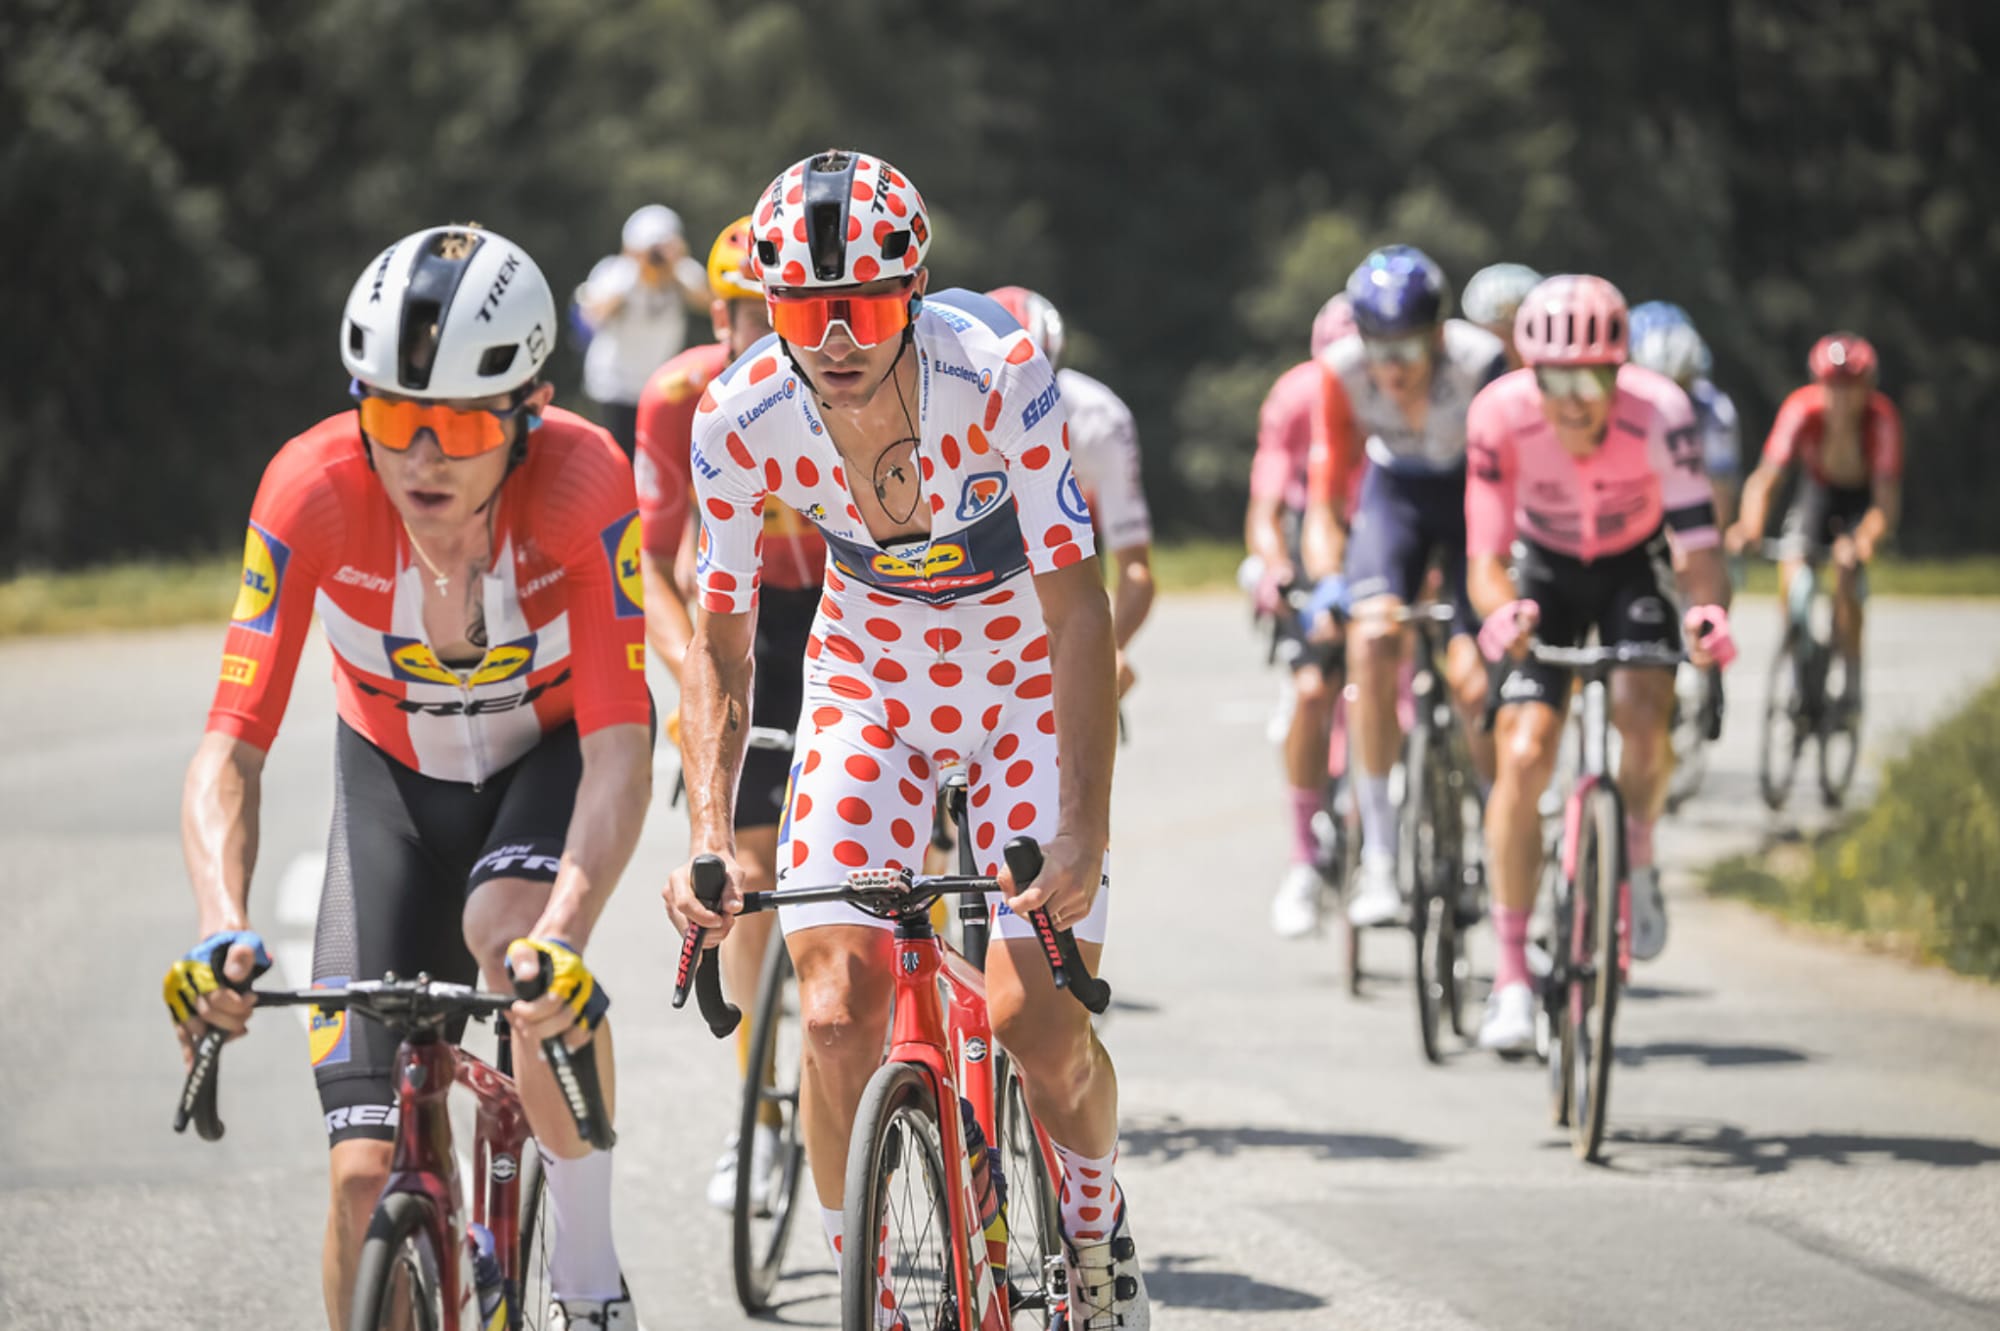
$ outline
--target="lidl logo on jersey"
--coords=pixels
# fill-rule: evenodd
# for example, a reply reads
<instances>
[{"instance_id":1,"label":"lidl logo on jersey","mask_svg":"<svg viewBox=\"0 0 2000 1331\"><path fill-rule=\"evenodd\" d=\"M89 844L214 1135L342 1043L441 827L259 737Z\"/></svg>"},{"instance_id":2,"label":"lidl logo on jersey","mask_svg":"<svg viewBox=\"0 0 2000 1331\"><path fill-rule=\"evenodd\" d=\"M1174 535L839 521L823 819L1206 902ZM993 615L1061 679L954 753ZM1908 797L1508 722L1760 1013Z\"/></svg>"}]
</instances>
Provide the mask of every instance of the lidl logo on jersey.
<instances>
[{"instance_id":1,"label":"lidl logo on jersey","mask_svg":"<svg viewBox=\"0 0 2000 1331\"><path fill-rule=\"evenodd\" d=\"M990 511L1009 492L1006 472L981 472L970 476L964 482L955 515L960 522L970 522Z\"/></svg>"},{"instance_id":2,"label":"lidl logo on jersey","mask_svg":"<svg viewBox=\"0 0 2000 1331\"><path fill-rule=\"evenodd\" d=\"M870 562L871 570L879 576L896 579L930 578L953 571L965 563L965 552L962 546L949 543L934 544L921 554L922 567L899 555L885 552L875 555ZM915 556L919 551L912 548L908 553Z\"/></svg>"},{"instance_id":3,"label":"lidl logo on jersey","mask_svg":"<svg viewBox=\"0 0 2000 1331\"><path fill-rule=\"evenodd\" d=\"M247 530L241 587L231 616L233 624L267 635L272 632L278 608L278 599L283 577L290 555L290 547L252 521Z\"/></svg>"},{"instance_id":4,"label":"lidl logo on jersey","mask_svg":"<svg viewBox=\"0 0 2000 1331\"><path fill-rule=\"evenodd\" d=\"M461 682L456 674L443 665L423 640L384 634L384 644L393 679L408 682L423 682L457 685Z\"/></svg>"},{"instance_id":5,"label":"lidl logo on jersey","mask_svg":"<svg viewBox=\"0 0 2000 1331\"><path fill-rule=\"evenodd\" d=\"M327 1010L314 1006L309 1009L309 1050L313 1067L348 1062L351 1056L351 1038L348 1023L348 1014L345 1009ZM314 981L314 988L338 989L347 986L349 976L336 976Z\"/></svg>"},{"instance_id":6,"label":"lidl logo on jersey","mask_svg":"<svg viewBox=\"0 0 2000 1331\"><path fill-rule=\"evenodd\" d=\"M532 669L537 639L532 633L525 638L491 648L470 676L470 684L479 685L502 682L528 673Z\"/></svg>"},{"instance_id":7,"label":"lidl logo on jersey","mask_svg":"<svg viewBox=\"0 0 2000 1331\"><path fill-rule=\"evenodd\" d=\"M1073 462L1066 462L1057 487L1057 498L1060 509L1073 521L1088 525L1092 520L1088 505L1073 470Z\"/></svg>"},{"instance_id":8,"label":"lidl logo on jersey","mask_svg":"<svg viewBox=\"0 0 2000 1331\"><path fill-rule=\"evenodd\" d=\"M639 515L635 511L604 529L601 539L614 576L613 589L615 615L620 618L643 616L643 581L640 558L641 540L641 527Z\"/></svg>"}]
</instances>

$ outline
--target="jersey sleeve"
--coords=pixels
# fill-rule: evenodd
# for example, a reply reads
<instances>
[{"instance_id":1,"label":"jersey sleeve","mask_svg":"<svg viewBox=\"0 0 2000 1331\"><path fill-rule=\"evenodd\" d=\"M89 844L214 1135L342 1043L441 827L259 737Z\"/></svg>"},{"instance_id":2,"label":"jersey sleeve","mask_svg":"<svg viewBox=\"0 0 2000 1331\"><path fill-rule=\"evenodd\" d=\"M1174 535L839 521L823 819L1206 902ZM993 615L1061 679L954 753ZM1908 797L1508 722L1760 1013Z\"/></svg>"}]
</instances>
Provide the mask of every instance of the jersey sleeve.
<instances>
[{"instance_id":1,"label":"jersey sleeve","mask_svg":"<svg viewBox=\"0 0 2000 1331\"><path fill-rule=\"evenodd\" d=\"M694 412L700 391L685 371L668 366L654 375L643 391L637 408L635 476L645 549L655 560L670 565L679 547L690 513L692 486L690 450Z\"/></svg>"},{"instance_id":2,"label":"jersey sleeve","mask_svg":"<svg viewBox=\"0 0 2000 1331\"><path fill-rule=\"evenodd\" d=\"M1899 480L1903 470L1903 433L1899 411L1887 396L1878 392L1871 399L1866 443L1872 478L1876 480Z\"/></svg>"},{"instance_id":3,"label":"jersey sleeve","mask_svg":"<svg viewBox=\"0 0 2000 1331\"><path fill-rule=\"evenodd\" d=\"M1815 405L1812 399L1816 396L1810 386L1793 391L1783 402L1764 445L1762 456L1764 464L1783 467L1794 461L1798 454L1798 442L1802 430L1814 412Z\"/></svg>"},{"instance_id":4,"label":"jersey sleeve","mask_svg":"<svg viewBox=\"0 0 2000 1331\"><path fill-rule=\"evenodd\" d=\"M1250 496L1258 500L1282 500L1290 489L1295 461L1292 443L1299 424L1296 418L1295 395L1288 391L1289 372L1277 380L1266 394L1259 411L1257 439L1249 480Z\"/></svg>"},{"instance_id":5,"label":"jersey sleeve","mask_svg":"<svg viewBox=\"0 0 2000 1331\"><path fill-rule=\"evenodd\" d=\"M1675 546L1685 551L1714 547L1719 542L1713 489L1704 464L1703 448L1690 399L1677 385L1665 384L1654 401L1654 421L1647 437L1648 460L1660 484L1664 520Z\"/></svg>"},{"instance_id":6,"label":"jersey sleeve","mask_svg":"<svg viewBox=\"0 0 2000 1331\"><path fill-rule=\"evenodd\" d=\"M1362 454L1362 442L1354 418L1351 401L1337 372L1322 363L1320 367L1320 389L1311 419L1311 440L1308 451L1307 494L1309 504L1333 504L1338 511L1353 485Z\"/></svg>"},{"instance_id":7,"label":"jersey sleeve","mask_svg":"<svg viewBox=\"0 0 2000 1331\"><path fill-rule=\"evenodd\" d=\"M1466 425L1467 443L1466 519L1468 555L1508 556L1516 529L1515 489L1518 470L1512 432L1507 426L1499 389L1483 389L1469 405Z\"/></svg>"},{"instance_id":8,"label":"jersey sleeve","mask_svg":"<svg viewBox=\"0 0 2000 1331\"><path fill-rule=\"evenodd\" d=\"M267 469L254 500L246 536L244 563L206 730L234 736L264 752L270 748L286 710L301 651L311 626L315 591L327 559L341 548L345 525L335 484L318 457L306 454L296 442L280 452Z\"/></svg>"},{"instance_id":9,"label":"jersey sleeve","mask_svg":"<svg viewBox=\"0 0 2000 1331\"><path fill-rule=\"evenodd\" d=\"M743 439L715 404L712 386L701 394L695 414L691 459L695 464L694 495L699 530L696 551L696 592L700 606L711 613L746 614L755 606L762 566L762 517L769 488Z\"/></svg>"},{"instance_id":10,"label":"jersey sleeve","mask_svg":"<svg viewBox=\"0 0 2000 1331\"><path fill-rule=\"evenodd\" d=\"M1078 448L1073 457L1106 547L1112 552L1151 545L1152 524L1141 484L1140 455L1135 423L1128 406L1115 398L1102 404L1092 421L1095 436L1087 448Z\"/></svg>"},{"instance_id":11,"label":"jersey sleeve","mask_svg":"<svg viewBox=\"0 0 2000 1331\"><path fill-rule=\"evenodd\" d=\"M644 582L639 563L640 521L631 473L607 438L605 454L576 456L566 464L560 487L549 499L546 514L552 530L551 548L562 551L571 666L575 679L575 718L579 736L616 724L649 724L652 708L645 681Z\"/></svg>"},{"instance_id":12,"label":"jersey sleeve","mask_svg":"<svg viewBox=\"0 0 2000 1331\"><path fill-rule=\"evenodd\" d=\"M1066 412L1049 363L1025 332L1016 331L1006 341L1005 392L989 393L985 430L971 426L967 436L975 453L991 446L1005 464L1031 571L1039 575L1073 564L1094 553L1093 519L1074 468Z\"/></svg>"}]
</instances>

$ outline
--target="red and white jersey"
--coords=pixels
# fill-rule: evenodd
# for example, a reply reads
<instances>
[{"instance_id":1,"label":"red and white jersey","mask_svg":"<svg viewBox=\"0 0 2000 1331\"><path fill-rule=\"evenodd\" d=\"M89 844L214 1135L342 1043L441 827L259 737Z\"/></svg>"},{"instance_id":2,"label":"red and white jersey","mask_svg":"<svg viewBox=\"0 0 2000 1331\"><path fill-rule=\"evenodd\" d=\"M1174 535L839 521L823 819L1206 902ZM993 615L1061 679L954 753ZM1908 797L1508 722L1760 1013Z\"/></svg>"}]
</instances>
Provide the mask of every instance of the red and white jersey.
<instances>
[{"instance_id":1,"label":"red and white jersey","mask_svg":"<svg viewBox=\"0 0 2000 1331\"><path fill-rule=\"evenodd\" d=\"M1061 369L1055 379L1068 415L1070 447L1076 475L1092 512L1103 547L1113 552L1152 544L1152 525L1141 482L1141 463L1135 423L1128 405L1107 385L1074 369Z\"/></svg>"},{"instance_id":2,"label":"red and white jersey","mask_svg":"<svg viewBox=\"0 0 2000 1331\"><path fill-rule=\"evenodd\" d=\"M842 460L806 389L773 336L757 344L707 388L697 412L692 453L698 507L697 580L700 603L712 613L744 613L753 606L762 571L762 512L774 496L817 524L830 550L823 605L807 655L817 661L823 647L848 665L840 683L856 699L874 696L865 659L908 652L938 662L955 652L1020 654L1044 643L1039 599L1017 576L1070 566L1094 553L1092 518L1074 474L1061 395L1047 361L1001 307L983 295L954 290L927 297L915 322L911 349L919 368L916 414L918 471L931 516L930 534L884 548L871 536L850 494ZM877 678L891 681L902 667L891 662Z\"/></svg>"},{"instance_id":3,"label":"red and white jersey","mask_svg":"<svg viewBox=\"0 0 2000 1331\"><path fill-rule=\"evenodd\" d=\"M640 395L637 409L635 473L646 550L659 562L671 568L689 517L692 500L691 440L696 407L703 391L729 364L725 347L712 342L683 351L655 372ZM822 585L826 545L811 524L782 502L767 502L763 515L763 581L769 586L807 590Z\"/></svg>"},{"instance_id":4,"label":"red and white jersey","mask_svg":"<svg viewBox=\"0 0 2000 1331\"><path fill-rule=\"evenodd\" d=\"M1826 435L1826 391L1823 385L1814 382L1794 390L1783 402L1763 450L1764 462L1781 466L1797 459L1816 482L1830 485L1823 458ZM1899 412L1886 395L1875 390L1864 407L1859 440L1864 477L1852 483L1858 487L1879 480L1893 480L1901 477L1903 462L1903 438Z\"/></svg>"},{"instance_id":5,"label":"red and white jersey","mask_svg":"<svg viewBox=\"0 0 2000 1331\"><path fill-rule=\"evenodd\" d=\"M1249 486L1252 499L1279 499L1285 511L1302 512L1307 504L1307 461L1325 409L1325 381L1331 372L1315 359L1291 367L1274 382L1260 408L1256 449L1251 470Z\"/></svg>"},{"instance_id":6,"label":"red and white jersey","mask_svg":"<svg viewBox=\"0 0 2000 1331\"><path fill-rule=\"evenodd\" d=\"M278 731L311 618L317 611L333 653L338 711L348 725L409 768L437 779L477 784L521 757L548 731L574 719L581 734L620 723L649 724L651 703L645 686L640 529L630 468L608 434L576 415L551 407L496 502L494 556L481 593L489 645L482 660L461 670L444 666L427 643L422 609L432 581L411 552L405 527L368 461L354 412L336 414L286 444L268 466L253 505L241 585L207 727L267 750Z\"/></svg>"},{"instance_id":7,"label":"red and white jersey","mask_svg":"<svg viewBox=\"0 0 2000 1331\"><path fill-rule=\"evenodd\" d=\"M1507 557L1517 533L1542 548L1586 562L1625 552L1649 539L1664 521L1676 546L1684 550L1707 548L1719 542L1713 495L1690 400L1670 378L1632 364L1619 367L1606 435L1594 453L1580 459L1565 451L1543 412L1541 392L1530 367L1506 374L1474 397L1467 416L1468 479L1466 501L1468 554Z\"/></svg>"}]
</instances>

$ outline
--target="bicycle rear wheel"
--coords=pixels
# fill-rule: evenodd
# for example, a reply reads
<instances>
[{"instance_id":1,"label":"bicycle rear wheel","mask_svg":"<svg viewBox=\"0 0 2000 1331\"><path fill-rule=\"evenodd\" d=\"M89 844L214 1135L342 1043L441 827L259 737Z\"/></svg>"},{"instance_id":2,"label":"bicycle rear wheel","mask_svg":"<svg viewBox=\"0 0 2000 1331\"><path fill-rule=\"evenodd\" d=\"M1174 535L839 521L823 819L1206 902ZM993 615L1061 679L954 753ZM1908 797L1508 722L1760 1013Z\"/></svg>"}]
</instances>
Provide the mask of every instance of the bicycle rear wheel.
<instances>
[{"instance_id":1,"label":"bicycle rear wheel","mask_svg":"<svg viewBox=\"0 0 2000 1331\"><path fill-rule=\"evenodd\" d=\"M935 1093L923 1068L894 1062L878 1069L863 1092L850 1141L841 1250L842 1331L875 1331L878 1311L888 1302L906 1318L912 1331L957 1331L977 1325L977 1313L961 1316L954 1274L966 1262L965 1237L952 1233L946 1191L957 1183L958 1170L947 1171Z\"/></svg>"},{"instance_id":2,"label":"bicycle rear wheel","mask_svg":"<svg viewBox=\"0 0 2000 1331\"><path fill-rule=\"evenodd\" d=\"M1759 780L1761 793L1768 807L1775 812L1781 810L1788 799L1800 754L1812 731L1806 720L1808 701L1801 675L1803 655L1788 637L1775 656L1770 667L1762 724L1759 757Z\"/></svg>"},{"instance_id":3,"label":"bicycle rear wheel","mask_svg":"<svg viewBox=\"0 0 2000 1331\"><path fill-rule=\"evenodd\" d=\"M1828 661L1823 675L1821 721L1818 733L1819 778L1824 806L1831 809L1841 808L1857 769L1862 706L1842 655L1830 647L1821 647Z\"/></svg>"},{"instance_id":4,"label":"bicycle rear wheel","mask_svg":"<svg viewBox=\"0 0 2000 1331\"><path fill-rule=\"evenodd\" d=\"M1005 1183L1008 1242L1007 1278L1013 1327L1043 1329L1051 1324L1054 1298L1047 1277L1049 1259L1061 1257L1058 1186L1047 1148L1032 1117L1018 1070L1003 1052L996 1065L996 1135Z\"/></svg>"},{"instance_id":5,"label":"bicycle rear wheel","mask_svg":"<svg viewBox=\"0 0 2000 1331\"><path fill-rule=\"evenodd\" d=\"M442 1331L444 1312L438 1257L433 1238L431 1204L418 1194L397 1192L383 1198L373 1214L356 1269L356 1281L349 1323L350 1331Z\"/></svg>"},{"instance_id":6,"label":"bicycle rear wheel","mask_svg":"<svg viewBox=\"0 0 2000 1331\"><path fill-rule=\"evenodd\" d=\"M1586 794L1577 850L1577 884L1573 899L1571 954L1575 965L1569 990L1569 1037L1575 1046L1570 1087L1572 1147L1579 1159L1596 1162L1605 1130L1611 1069L1615 1051L1613 1033L1620 979L1620 921L1622 902L1622 816L1616 794L1607 783L1599 782Z\"/></svg>"},{"instance_id":7,"label":"bicycle rear wheel","mask_svg":"<svg viewBox=\"0 0 2000 1331\"><path fill-rule=\"evenodd\" d=\"M802 1031L791 964L782 935L774 930L760 978L755 1019L750 1036L737 1139L736 1193L732 1219L732 1270L737 1297L747 1313L768 1311L788 1244L804 1162L799 1110ZM760 1178L755 1150L760 1125L776 1134L777 1149Z\"/></svg>"}]
</instances>

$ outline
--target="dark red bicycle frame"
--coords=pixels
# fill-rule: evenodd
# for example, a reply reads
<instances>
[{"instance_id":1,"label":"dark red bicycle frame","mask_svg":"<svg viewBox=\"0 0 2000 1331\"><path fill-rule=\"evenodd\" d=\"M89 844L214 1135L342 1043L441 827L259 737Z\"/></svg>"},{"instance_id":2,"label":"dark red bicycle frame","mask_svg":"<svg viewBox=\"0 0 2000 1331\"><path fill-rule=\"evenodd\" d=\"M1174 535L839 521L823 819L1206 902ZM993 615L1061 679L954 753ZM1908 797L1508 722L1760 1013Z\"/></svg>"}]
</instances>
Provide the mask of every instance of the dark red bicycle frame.
<instances>
[{"instance_id":1,"label":"dark red bicycle frame","mask_svg":"<svg viewBox=\"0 0 2000 1331\"><path fill-rule=\"evenodd\" d=\"M514 1079L446 1040L433 1038L399 1045L398 1121L391 1168L382 1196L408 1192L424 1198L428 1229L438 1260L445 1321L443 1331L455 1331L470 1291L462 1289L463 1254L467 1240L447 1104L452 1084L462 1085L476 1097L471 1220L491 1231L499 1263L515 1299L522 1298L519 1219L519 1181L530 1132Z\"/></svg>"}]
</instances>

